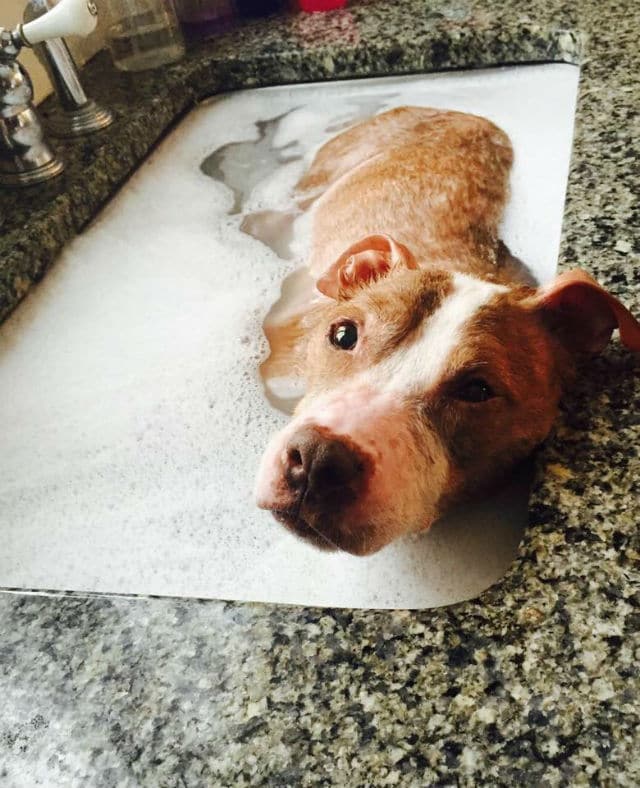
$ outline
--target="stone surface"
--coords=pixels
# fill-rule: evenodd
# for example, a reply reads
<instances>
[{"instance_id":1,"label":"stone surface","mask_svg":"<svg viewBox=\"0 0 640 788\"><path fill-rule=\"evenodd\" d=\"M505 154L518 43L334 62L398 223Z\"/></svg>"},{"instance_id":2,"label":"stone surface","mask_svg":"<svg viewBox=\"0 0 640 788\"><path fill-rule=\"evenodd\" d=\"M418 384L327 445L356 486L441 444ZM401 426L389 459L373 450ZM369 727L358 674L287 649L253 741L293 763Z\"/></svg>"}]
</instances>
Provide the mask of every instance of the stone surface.
<instances>
[{"instance_id":1,"label":"stone surface","mask_svg":"<svg viewBox=\"0 0 640 788\"><path fill-rule=\"evenodd\" d=\"M517 560L504 580L477 600L449 608L415 613L321 610L173 600L7 594L0 596L0 784L12 786L55 785L143 786L318 785L353 786L638 784L640 780L640 635L640 471L639 362L613 343L600 359L590 362L564 409L556 434L539 455L539 479L532 503L530 527ZM637 141L640 137L639 19L635 2L578 2L412 2L354 4L346 11L323 17L294 16L244 27L193 52L188 60L159 74L115 79L102 55L87 67L88 83L117 112L118 124L102 138L64 146L71 165L59 195L0 196L0 301L4 315L41 275L65 241L87 222L168 125L203 95L246 85L538 60L580 61L583 70L560 265L583 265L640 314L640 291Z\"/></svg>"},{"instance_id":2,"label":"stone surface","mask_svg":"<svg viewBox=\"0 0 640 788\"><path fill-rule=\"evenodd\" d=\"M102 134L74 141L54 141L67 163L67 170L55 183L25 191L0 191L0 319L6 316L47 270L66 241L83 228L173 123L202 99L222 91L276 84L384 74L397 74L504 63L554 61L579 62L583 39L569 18L562 23L547 12L538 21L535 15L525 15L506 4L499 16L484 9L482 3L411 3L355 2L345 11L316 15L299 14L241 25L237 30L194 48L183 62L157 70L133 75L115 71L106 52L99 54L82 70L86 92L114 111L117 123ZM45 116L52 106L53 96L41 106Z\"/></svg>"}]
</instances>

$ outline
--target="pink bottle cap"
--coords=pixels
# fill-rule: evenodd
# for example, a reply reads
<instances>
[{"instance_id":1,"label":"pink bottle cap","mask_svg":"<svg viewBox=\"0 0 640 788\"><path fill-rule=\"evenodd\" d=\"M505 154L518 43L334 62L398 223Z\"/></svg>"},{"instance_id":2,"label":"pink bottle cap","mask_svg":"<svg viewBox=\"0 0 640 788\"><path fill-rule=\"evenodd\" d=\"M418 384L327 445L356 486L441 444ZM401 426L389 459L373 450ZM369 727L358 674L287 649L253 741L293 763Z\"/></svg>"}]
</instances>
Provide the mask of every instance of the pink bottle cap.
<instances>
[{"instance_id":1,"label":"pink bottle cap","mask_svg":"<svg viewBox=\"0 0 640 788\"><path fill-rule=\"evenodd\" d=\"M347 0L298 0L299 6L302 11L311 13L316 12L324 12L340 8L346 5Z\"/></svg>"}]
</instances>

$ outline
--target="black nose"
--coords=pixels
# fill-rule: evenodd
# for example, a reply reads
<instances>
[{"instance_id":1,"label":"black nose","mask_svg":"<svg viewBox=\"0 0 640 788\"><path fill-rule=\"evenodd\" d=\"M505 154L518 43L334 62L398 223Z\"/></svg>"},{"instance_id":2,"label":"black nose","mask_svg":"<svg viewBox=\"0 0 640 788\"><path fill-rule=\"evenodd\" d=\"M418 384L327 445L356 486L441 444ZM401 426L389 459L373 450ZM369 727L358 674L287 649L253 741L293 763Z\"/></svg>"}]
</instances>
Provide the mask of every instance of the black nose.
<instances>
[{"instance_id":1,"label":"black nose","mask_svg":"<svg viewBox=\"0 0 640 788\"><path fill-rule=\"evenodd\" d=\"M311 504L317 501L339 503L348 494L355 495L360 481L364 473L364 463L361 456L354 450L338 439L326 437L313 428L305 428L296 433L289 442L287 448L287 465L285 473L289 488L305 496L305 502Z\"/></svg>"}]
</instances>

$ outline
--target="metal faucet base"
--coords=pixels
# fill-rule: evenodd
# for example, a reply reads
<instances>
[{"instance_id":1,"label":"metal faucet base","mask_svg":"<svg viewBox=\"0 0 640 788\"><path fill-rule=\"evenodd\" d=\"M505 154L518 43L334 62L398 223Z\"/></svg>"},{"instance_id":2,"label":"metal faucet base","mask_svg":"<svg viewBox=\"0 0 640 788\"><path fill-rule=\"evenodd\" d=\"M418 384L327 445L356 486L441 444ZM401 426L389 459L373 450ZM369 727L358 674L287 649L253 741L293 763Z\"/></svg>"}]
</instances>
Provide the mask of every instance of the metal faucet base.
<instances>
[{"instance_id":1,"label":"metal faucet base","mask_svg":"<svg viewBox=\"0 0 640 788\"><path fill-rule=\"evenodd\" d=\"M55 136L65 138L79 136L95 132L108 127L113 123L114 118L111 112L101 107L93 100L89 100L82 106L73 110L56 109L46 117L45 124L49 132Z\"/></svg>"},{"instance_id":2,"label":"metal faucet base","mask_svg":"<svg viewBox=\"0 0 640 788\"><path fill-rule=\"evenodd\" d=\"M47 163L39 167L21 172L0 172L0 186L12 188L29 186L49 180L58 176L64 171L64 164L62 160L56 157Z\"/></svg>"}]
</instances>

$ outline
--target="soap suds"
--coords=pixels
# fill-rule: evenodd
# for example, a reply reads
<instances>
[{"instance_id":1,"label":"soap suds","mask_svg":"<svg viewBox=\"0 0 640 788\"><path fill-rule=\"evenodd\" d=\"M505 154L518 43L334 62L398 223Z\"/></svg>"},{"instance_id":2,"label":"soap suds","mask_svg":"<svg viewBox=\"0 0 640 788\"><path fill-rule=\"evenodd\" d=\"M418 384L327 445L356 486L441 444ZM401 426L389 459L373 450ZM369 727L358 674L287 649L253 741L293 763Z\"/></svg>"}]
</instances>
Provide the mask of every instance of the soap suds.
<instances>
[{"instance_id":1,"label":"soap suds","mask_svg":"<svg viewBox=\"0 0 640 788\"><path fill-rule=\"evenodd\" d=\"M516 152L511 201L504 224L504 240L546 281L555 272L577 83L577 68L557 65L248 91L212 100L197 109L165 140L88 229L69 246L39 286L0 330L0 386L4 403L0 413L1 586L243 599L335 606L425 607L472 597L498 579L512 561L526 513L526 496L520 491L511 502L485 502L483 510L443 524L424 537L398 543L368 559L322 554L297 541L253 505L252 492L257 463L271 434L286 423L287 417L267 402L257 369L268 351L261 326L269 311L299 278L288 279L304 258L309 215L296 215L285 248L271 248L239 228L251 212L292 210L292 187L319 145L366 108L416 103L472 111L490 117L511 135ZM204 174L199 167L213 152L258 139L258 123L279 118L270 139L286 163L267 158L246 180L234 170L232 187Z\"/></svg>"}]
</instances>

